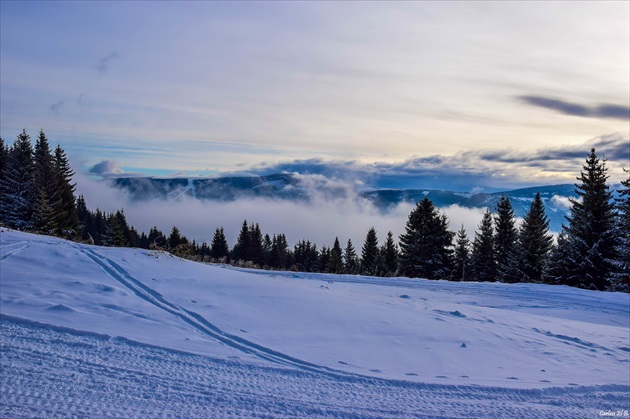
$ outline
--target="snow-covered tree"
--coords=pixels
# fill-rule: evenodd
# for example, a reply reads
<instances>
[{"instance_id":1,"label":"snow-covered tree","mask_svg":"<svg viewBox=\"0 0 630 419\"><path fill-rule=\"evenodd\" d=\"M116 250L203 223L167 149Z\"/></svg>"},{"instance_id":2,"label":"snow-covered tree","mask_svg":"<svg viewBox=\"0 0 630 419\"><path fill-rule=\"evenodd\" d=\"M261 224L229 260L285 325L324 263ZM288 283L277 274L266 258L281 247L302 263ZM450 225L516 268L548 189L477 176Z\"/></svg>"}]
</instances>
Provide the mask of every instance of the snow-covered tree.
<instances>
[{"instance_id":1,"label":"snow-covered tree","mask_svg":"<svg viewBox=\"0 0 630 419\"><path fill-rule=\"evenodd\" d=\"M448 222L445 215L440 215L430 200L425 197L422 201L418 202L416 206L410 213L405 229L405 233L400 236L400 272L404 275L411 277L421 277L431 279L447 279L450 275L451 266L452 241L454 234L448 230Z\"/></svg>"},{"instance_id":2,"label":"snow-covered tree","mask_svg":"<svg viewBox=\"0 0 630 419\"><path fill-rule=\"evenodd\" d=\"M9 151L1 187L2 191L0 198L0 222L17 229L32 229L32 215L37 197L35 186L35 168L33 156L34 152L28 135L24 129Z\"/></svg>"}]
</instances>

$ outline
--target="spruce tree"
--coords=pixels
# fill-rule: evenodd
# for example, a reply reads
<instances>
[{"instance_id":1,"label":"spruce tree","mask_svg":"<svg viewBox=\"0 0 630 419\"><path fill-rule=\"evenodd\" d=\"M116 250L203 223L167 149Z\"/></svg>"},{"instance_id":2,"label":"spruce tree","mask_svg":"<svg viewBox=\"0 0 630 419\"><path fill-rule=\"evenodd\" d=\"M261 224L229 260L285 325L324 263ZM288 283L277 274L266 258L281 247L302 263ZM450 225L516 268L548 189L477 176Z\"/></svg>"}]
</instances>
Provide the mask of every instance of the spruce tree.
<instances>
[{"instance_id":1,"label":"spruce tree","mask_svg":"<svg viewBox=\"0 0 630 419\"><path fill-rule=\"evenodd\" d=\"M629 175L627 179L621 181L622 188L619 192L619 198L617 198L617 209L615 231L617 239L616 258L613 262L614 266L614 271L612 278L611 291L630 292L630 171L623 169Z\"/></svg>"},{"instance_id":2,"label":"spruce tree","mask_svg":"<svg viewBox=\"0 0 630 419\"><path fill-rule=\"evenodd\" d=\"M147 239L149 243L149 248L155 248L162 249L167 246L167 239L163 232L159 230L156 226L155 226L150 229L149 234ZM95 225L98 224L95 218ZM97 208L97 216L99 211Z\"/></svg>"},{"instance_id":3,"label":"spruce tree","mask_svg":"<svg viewBox=\"0 0 630 419\"><path fill-rule=\"evenodd\" d=\"M76 183L71 183L74 172L70 166L64 150L58 145L55 150L54 154L53 165L55 188L53 205L57 219L58 234L68 236L72 236L76 234L78 223L74 193L76 188Z\"/></svg>"},{"instance_id":4,"label":"spruce tree","mask_svg":"<svg viewBox=\"0 0 630 419\"><path fill-rule=\"evenodd\" d=\"M495 250L495 257L497 268L497 279L503 282L513 282L512 278L508 278L508 274L516 263L516 248L518 235L515 225L515 218L513 208L509 199L502 195L496 207L495 228L495 238L494 242Z\"/></svg>"},{"instance_id":5,"label":"spruce tree","mask_svg":"<svg viewBox=\"0 0 630 419\"><path fill-rule=\"evenodd\" d=\"M545 212L544 204L539 193L537 193L520 227L518 245L517 271L521 281L530 282L541 282L548 262L549 254L553 244L553 238L549 231L549 220Z\"/></svg>"},{"instance_id":6,"label":"spruce tree","mask_svg":"<svg viewBox=\"0 0 630 419\"><path fill-rule=\"evenodd\" d=\"M377 235L376 231L373 227L369 229L362 247L361 256L361 273L364 275L377 275L379 251Z\"/></svg>"},{"instance_id":7,"label":"spruce tree","mask_svg":"<svg viewBox=\"0 0 630 419\"><path fill-rule=\"evenodd\" d=\"M567 217L568 224L566 231L571 250L570 255L570 269L565 276L566 283L574 283L583 288L602 290L606 289L610 284L610 279L614 271L613 261L616 257L615 216L613 197L607 182L608 177L604 159L600 160L596 154L594 147L588 156L578 179L581 182L575 185L578 199L571 199L572 207Z\"/></svg>"},{"instance_id":8,"label":"spruce tree","mask_svg":"<svg viewBox=\"0 0 630 419\"><path fill-rule=\"evenodd\" d=\"M32 217L36 199L35 178L34 152L28 135L24 129L9 151L1 187L2 191L0 198L0 221L10 227L18 229L32 229Z\"/></svg>"},{"instance_id":9,"label":"spruce tree","mask_svg":"<svg viewBox=\"0 0 630 419\"><path fill-rule=\"evenodd\" d=\"M239 234L237 238L237 241L232 251L232 259L236 261L243 261L250 260L251 257L249 253L250 246L250 231L246 220L244 220Z\"/></svg>"},{"instance_id":10,"label":"spruce tree","mask_svg":"<svg viewBox=\"0 0 630 419\"><path fill-rule=\"evenodd\" d=\"M396 275L398 268L399 251L393 237L393 233L389 230L385 241L380 250L379 269L378 276L390 277Z\"/></svg>"},{"instance_id":11,"label":"spruce tree","mask_svg":"<svg viewBox=\"0 0 630 419\"><path fill-rule=\"evenodd\" d=\"M169 236L168 241L168 247L170 251L175 250L181 243L182 245L182 236L180 231L177 226L173 226L173 227Z\"/></svg>"},{"instance_id":12,"label":"spruce tree","mask_svg":"<svg viewBox=\"0 0 630 419\"><path fill-rule=\"evenodd\" d=\"M453 270L453 274L452 278L457 281L466 281L468 278L468 272L470 260L470 243L463 225L462 226L456 235L456 243L454 253Z\"/></svg>"},{"instance_id":13,"label":"spruce tree","mask_svg":"<svg viewBox=\"0 0 630 419\"><path fill-rule=\"evenodd\" d=\"M32 228L38 232L49 235L54 233L56 229L55 219L53 209L50 204L50 201L45 190L41 189L35 203L32 220Z\"/></svg>"},{"instance_id":14,"label":"spruce tree","mask_svg":"<svg viewBox=\"0 0 630 419\"><path fill-rule=\"evenodd\" d=\"M575 278L567 278L567 273L572 269L571 264L571 246L565 230L562 230L558 236L556 244L552 246L549 254L548 263L542 277L544 283L554 285L562 285L577 286L578 282L570 282Z\"/></svg>"},{"instance_id":15,"label":"spruce tree","mask_svg":"<svg viewBox=\"0 0 630 419\"><path fill-rule=\"evenodd\" d=\"M348 241L344 251L343 259L344 263L344 269L347 274L356 275L359 271L359 260L351 240L352 239L348 239Z\"/></svg>"},{"instance_id":16,"label":"spruce tree","mask_svg":"<svg viewBox=\"0 0 630 419\"><path fill-rule=\"evenodd\" d=\"M212 240L211 245L210 253L211 257L217 261L223 261L227 262L227 259L229 255L229 247L225 236L223 227L221 227L216 229Z\"/></svg>"},{"instance_id":17,"label":"spruce tree","mask_svg":"<svg viewBox=\"0 0 630 419\"><path fill-rule=\"evenodd\" d=\"M493 218L489 209L486 210L479 226L479 231L475 233L475 238L473 242L470 265L470 279L474 281L495 281L496 277L496 266L493 222Z\"/></svg>"},{"instance_id":18,"label":"spruce tree","mask_svg":"<svg viewBox=\"0 0 630 419\"><path fill-rule=\"evenodd\" d=\"M328 272L327 269L328 269L331 257L331 250L330 248L326 246L322 246L321 250L319 253L318 267L317 270L319 272Z\"/></svg>"},{"instance_id":19,"label":"spruce tree","mask_svg":"<svg viewBox=\"0 0 630 419\"><path fill-rule=\"evenodd\" d=\"M338 237L336 237L332 248L330 252L330 257L326 271L332 273L336 274L340 274L344 273L343 258L342 250L340 244Z\"/></svg>"},{"instance_id":20,"label":"spruce tree","mask_svg":"<svg viewBox=\"0 0 630 419\"><path fill-rule=\"evenodd\" d=\"M34 150L34 167L35 165L34 178L36 194L41 197L41 193L44 192L48 199L55 199L54 195L55 193L54 175L53 156L47 139L43 131L40 131Z\"/></svg>"},{"instance_id":21,"label":"spruce tree","mask_svg":"<svg viewBox=\"0 0 630 419\"><path fill-rule=\"evenodd\" d=\"M431 201L425 197L410 213L405 229L405 233L400 236L400 272L409 277L421 277L429 279L445 279L449 277L451 269L451 260L453 233L448 230L448 222L445 215L440 216Z\"/></svg>"}]
</instances>

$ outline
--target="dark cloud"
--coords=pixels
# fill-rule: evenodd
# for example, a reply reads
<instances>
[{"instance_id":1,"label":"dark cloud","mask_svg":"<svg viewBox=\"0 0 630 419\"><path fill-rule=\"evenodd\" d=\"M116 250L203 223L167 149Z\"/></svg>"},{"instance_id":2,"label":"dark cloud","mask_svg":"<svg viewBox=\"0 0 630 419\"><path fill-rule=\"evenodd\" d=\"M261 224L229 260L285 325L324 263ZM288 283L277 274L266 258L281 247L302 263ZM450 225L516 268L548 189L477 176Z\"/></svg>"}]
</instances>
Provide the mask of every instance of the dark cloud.
<instances>
[{"instance_id":1,"label":"dark cloud","mask_svg":"<svg viewBox=\"0 0 630 419\"><path fill-rule=\"evenodd\" d=\"M626 120L630 118L630 108L624 106L609 104L604 104L590 107L562 100L541 96L526 95L516 97L520 101L530 105L553 110L567 115L587 117L596 117Z\"/></svg>"},{"instance_id":2,"label":"dark cloud","mask_svg":"<svg viewBox=\"0 0 630 419\"><path fill-rule=\"evenodd\" d=\"M50 111L56 114L58 114L61 109L65 106L65 101L63 100L61 100L49 106Z\"/></svg>"},{"instance_id":3,"label":"dark cloud","mask_svg":"<svg viewBox=\"0 0 630 419\"><path fill-rule=\"evenodd\" d=\"M100 74L103 74L107 72L109 68L110 64L111 61L119 58L119 54L115 52L112 53L99 59L96 65L96 67Z\"/></svg>"},{"instance_id":4,"label":"dark cloud","mask_svg":"<svg viewBox=\"0 0 630 419\"><path fill-rule=\"evenodd\" d=\"M595 148L599 156L608 159L610 166L618 167L630 165L630 145L627 138L616 134L594 138L581 144L558 147L546 147L530 152L524 152L506 149L461 152L451 156L437 155L413 158L402 162L392 163L379 162L370 164L353 161L327 161L320 159L297 160L275 164L260 165L247 171L251 174L266 175L283 172L318 175L333 179L337 179L370 188L423 189L446 189L465 192L473 190L495 191L540 185L543 178L545 183L569 183L574 180L562 175L569 173L578 173L591 148Z\"/></svg>"}]
</instances>

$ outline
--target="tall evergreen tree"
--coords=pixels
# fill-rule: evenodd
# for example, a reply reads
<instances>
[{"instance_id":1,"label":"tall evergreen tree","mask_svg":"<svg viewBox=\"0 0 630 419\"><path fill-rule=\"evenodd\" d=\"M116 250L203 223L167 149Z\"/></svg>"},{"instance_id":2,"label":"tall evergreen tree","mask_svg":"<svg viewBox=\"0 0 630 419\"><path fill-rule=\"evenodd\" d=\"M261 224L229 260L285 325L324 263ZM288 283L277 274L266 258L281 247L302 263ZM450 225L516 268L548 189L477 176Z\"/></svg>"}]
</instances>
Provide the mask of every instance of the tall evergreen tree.
<instances>
[{"instance_id":1,"label":"tall evergreen tree","mask_svg":"<svg viewBox=\"0 0 630 419\"><path fill-rule=\"evenodd\" d=\"M537 193L522 223L519 231L517 269L520 281L533 282L539 282L541 281L548 262L549 254L553 244L553 238L549 231L549 220L545 212L544 204L539 193Z\"/></svg>"},{"instance_id":2,"label":"tall evergreen tree","mask_svg":"<svg viewBox=\"0 0 630 419\"><path fill-rule=\"evenodd\" d=\"M400 270L402 274L411 277L421 277L429 279L440 279L449 277L451 268L451 254L452 242L454 234L448 230L448 222L445 215L440 216L431 201L425 197L411 212L405 228L405 233L400 236L400 246L401 250L400 261Z\"/></svg>"},{"instance_id":3,"label":"tall evergreen tree","mask_svg":"<svg viewBox=\"0 0 630 419\"><path fill-rule=\"evenodd\" d=\"M363 244L361 254L361 273L365 275L377 275L379 253L378 240L376 231L373 227L369 229Z\"/></svg>"},{"instance_id":4,"label":"tall evergreen tree","mask_svg":"<svg viewBox=\"0 0 630 419\"><path fill-rule=\"evenodd\" d=\"M560 232L557 238L557 243L551 247L547 266L543 274L543 282L552 285L563 285L578 286L577 282L574 283L570 281L573 279L577 280L579 278L567 278L567 273L572 269L571 254L572 251L570 243L565 230Z\"/></svg>"},{"instance_id":5,"label":"tall evergreen tree","mask_svg":"<svg viewBox=\"0 0 630 419\"><path fill-rule=\"evenodd\" d=\"M171 251L172 250L176 249L181 243L182 245L182 236L180 231L177 226L173 226L173 227L169 236L168 241L168 247Z\"/></svg>"},{"instance_id":6,"label":"tall evergreen tree","mask_svg":"<svg viewBox=\"0 0 630 419\"><path fill-rule=\"evenodd\" d=\"M322 247L319 253L318 268L316 269L320 272L327 272L329 265L331 257L331 250L330 248L326 246L322 246Z\"/></svg>"},{"instance_id":7,"label":"tall evergreen tree","mask_svg":"<svg viewBox=\"0 0 630 419\"><path fill-rule=\"evenodd\" d=\"M336 237L332 248L330 252L330 258L328 262L327 271L331 273L338 274L344 273L343 256L342 250L340 244L338 237Z\"/></svg>"},{"instance_id":8,"label":"tall evergreen tree","mask_svg":"<svg viewBox=\"0 0 630 419\"><path fill-rule=\"evenodd\" d=\"M475 233L475 238L473 242L470 266L470 279L474 281L495 281L496 277L496 270L495 247L494 243L495 241L493 225L493 216L488 208L483 217L479 226L479 231Z\"/></svg>"},{"instance_id":9,"label":"tall evergreen tree","mask_svg":"<svg viewBox=\"0 0 630 419\"><path fill-rule=\"evenodd\" d=\"M149 247L151 248L155 247L164 249L167 245L168 241L166 237L163 232L158 229L156 225L150 229L148 237ZM99 224L96 222L95 220L95 224ZM98 215L98 208L97 213Z\"/></svg>"},{"instance_id":10,"label":"tall evergreen tree","mask_svg":"<svg viewBox=\"0 0 630 419\"><path fill-rule=\"evenodd\" d=\"M512 282L508 277L508 273L516 263L517 254L516 249L518 235L515 225L515 220L514 211L509 198L502 195L496 207L495 228L496 231L494 243L495 249L495 257L497 268L497 279L503 282Z\"/></svg>"},{"instance_id":11,"label":"tall evergreen tree","mask_svg":"<svg viewBox=\"0 0 630 419\"><path fill-rule=\"evenodd\" d=\"M611 290L615 291L630 292L630 169L624 171L629 174L627 179L621 181L622 187L619 191L619 197L616 201L617 205L616 225L615 228L617 239L617 256L613 263L615 269L612 278Z\"/></svg>"},{"instance_id":12,"label":"tall evergreen tree","mask_svg":"<svg viewBox=\"0 0 630 419\"><path fill-rule=\"evenodd\" d=\"M398 268L399 251L393 237L393 233L389 230L385 241L380 249L380 253L378 274L379 276L390 277L396 275Z\"/></svg>"},{"instance_id":13,"label":"tall evergreen tree","mask_svg":"<svg viewBox=\"0 0 630 419\"><path fill-rule=\"evenodd\" d=\"M223 260L227 261L229 254L229 247L225 236L223 227L221 227L216 229L211 243L210 256L216 260Z\"/></svg>"},{"instance_id":14,"label":"tall evergreen tree","mask_svg":"<svg viewBox=\"0 0 630 419\"><path fill-rule=\"evenodd\" d=\"M63 149L58 145L55 150L53 162L55 189L53 205L57 219L56 221L60 235L67 235L71 236L76 234L78 223L74 193L76 188L76 183L72 183L72 178L75 174L70 165Z\"/></svg>"},{"instance_id":15,"label":"tall evergreen tree","mask_svg":"<svg viewBox=\"0 0 630 419\"><path fill-rule=\"evenodd\" d=\"M249 254L249 250L251 246L250 241L250 232L249 227L246 220L244 220L239 234L237 238L237 241L232 250L232 259L236 261L242 261L251 260L251 255Z\"/></svg>"},{"instance_id":16,"label":"tall evergreen tree","mask_svg":"<svg viewBox=\"0 0 630 419\"><path fill-rule=\"evenodd\" d=\"M316 245L308 241L302 240L294 246L293 257L293 262L294 264L293 269L304 272L314 272L318 270L319 256L319 252Z\"/></svg>"},{"instance_id":17,"label":"tall evergreen tree","mask_svg":"<svg viewBox=\"0 0 630 419\"><path fill-rule=\"evenodd\" d=\"M457 281L466 281L468 278L468 272L470 260L470 241L465 230L463 224L456 236L456 243L454 253L453 270L453 274L452 278Z\"/></svg>"},{"instance_id":18,"label":"tall evergreen tree","mask_svg":"<svg viewBox=\"0 0 630 419\"><path fill-rule=\"evenodd\" d=\"M347 274L356 275L359 271L359 260L352 242L349 238L347 244L344 250L343 260L344 262L344 269Z\"/></svg>"},{"instance_id":19,"label":"tall evergreen tree","mask_svg":"<svg viewBox=\"0 0 630 419\"><path fill-rule=\"evenodd\" d=\"M41 192L44 192L48 199L55 199L54 195L55 193L54 175L53 156L47 139L43 131L40 131L34 150L34 164L35 168L34 175L34 185L36 190L36 194L41 197Z\"/></svg>"},{"instance_id":20,"label":"tall evergreen tree","mask_svg":"<svg viewBox=\"0 0 630 419\"><path fill-rule=\"evenodd\" d=\"M33 158L34 152L28 135L24 129L14 143L9 152L7 162L7 166L2 181L2 193L0 197L0 221L11 227L19 229L28 229L32 228L32 217L36 199L37 198L34 180L35 167Z\"/></svg>"},{"instance_id":21,"label":"tall evergreen tree","mask_svg":"<svg viewBox=\"0 0 630 419\"><path fill-rule=\"evenodd\" d=\"M570 259L572 268L566 274L565 278L568 283L575 283L584 288L603 290L609 286L614 269L612 261L616 259L615 215L613 198L607 182L608 177L604 159L600 160L596 154L594 147L588 156L578 179L581 182L575 185L575 191L579 198L571 200L572 205L570 213L567 217L568 225L566 229L568 240L571 245Z\"/></svg>"}]
</instances>

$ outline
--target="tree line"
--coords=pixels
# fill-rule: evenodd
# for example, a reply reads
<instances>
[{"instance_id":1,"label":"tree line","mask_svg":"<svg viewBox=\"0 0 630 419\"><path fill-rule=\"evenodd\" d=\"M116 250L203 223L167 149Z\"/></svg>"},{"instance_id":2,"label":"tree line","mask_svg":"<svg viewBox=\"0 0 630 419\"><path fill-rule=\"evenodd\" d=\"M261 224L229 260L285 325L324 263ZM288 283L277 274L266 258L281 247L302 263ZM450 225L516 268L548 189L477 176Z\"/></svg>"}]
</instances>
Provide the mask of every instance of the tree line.
<instances>
[{"instance_id":1,"label":"tree line","mask_svg":"<svg viewBox=\"0 0 630 419\"><path fill-rule=\"evenodd\" d=\"M64 237L97 245L161 249L182 257L203 262L218 262L258 268L375 276L400 276L459 281L498 281L507 283L526 282L566 285L590 289L630 292L630 176L624 181L616 199L609 185L605 159L600 159L592 148L575 183L577 199L571 199L572 206L556 242L549 230L549 222L541 196L537 193L523 220L518 226L510 200L503 195L493 210L487 209L471 242L463 226L456 232L450 231L448 218L426 197L412 209L397 245L391 230L381 245L374 227L369 229L360 249L356 250L350 238L342 248L339 238L335 238L332 246L318 246L308 240L301 240L291 248L284 234L263 234L258 223L244 221L234 245L230 250L223 227L217 228L210 244L189 241L175 225L167 236L155 226L146 234L138 231L127 223L123 209L110 213L89 210L83 196L74 197L73 172L63 150L58 146L53 152L44 133L40 131L34 149L27 134L24 130L9 148L0 137L0 224L13 228Z\"/></svg>"}]
</instances>

